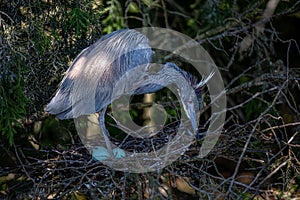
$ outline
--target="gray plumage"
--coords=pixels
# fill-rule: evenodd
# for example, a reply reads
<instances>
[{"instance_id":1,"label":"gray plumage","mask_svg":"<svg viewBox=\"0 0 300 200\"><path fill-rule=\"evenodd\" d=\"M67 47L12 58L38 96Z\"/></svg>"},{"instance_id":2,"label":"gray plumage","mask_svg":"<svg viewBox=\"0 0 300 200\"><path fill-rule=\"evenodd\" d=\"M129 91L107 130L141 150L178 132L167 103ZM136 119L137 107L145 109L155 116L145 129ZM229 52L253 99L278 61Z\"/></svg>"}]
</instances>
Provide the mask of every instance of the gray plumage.
<instances>
[{"instance_id":1,"label":"gray plumage","mask_svg":"<svg viewBox=\"0 0 300 200\"><path fill-rule=\"evenodd\" d=\"M112 90L115 84L125 72L136 66L148 63L150 63L152 56L152 52L147 39L145 36L134 30L119 30L103 37L91 46L83 50L75 59L70 67L61 83L60 87L55 96L47 106L45 110L61 119L66 119L75 118L80 116L97 112L104 108L111 103L110 100ZM89 108L83 100L88 98L94 98L96 103L95 108ZM97 84L95 97L89 96L94 93L93 89L95 84ZM76 99L72 99L71 92L77 95ZM81 109L76 109L76 107L80 107L84 107ZM74 112L75 109L78 113Z\"/></svg>"}]
</instances>

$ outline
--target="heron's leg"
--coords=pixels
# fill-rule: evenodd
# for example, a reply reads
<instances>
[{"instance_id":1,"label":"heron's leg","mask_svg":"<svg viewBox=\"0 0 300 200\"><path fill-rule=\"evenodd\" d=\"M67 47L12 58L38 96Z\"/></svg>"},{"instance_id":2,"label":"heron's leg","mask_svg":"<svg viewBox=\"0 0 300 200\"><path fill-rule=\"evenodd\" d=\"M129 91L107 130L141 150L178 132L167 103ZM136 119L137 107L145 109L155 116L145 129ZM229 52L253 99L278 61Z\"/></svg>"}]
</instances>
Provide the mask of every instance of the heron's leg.
<instances>
[{"instance_id":1,"label":"heron's leg","mask_svg":"<svg viewBox=\"0 0 300 200\"><path fill-rule=\"evenodd\" d=\"M100 111L99 114L99 119L100 127L102 131L105 141L108 152L111 157L114 157L112 148L111 143L109 137L108 139L109 134L105 126L105 119L106 107Z\"/></svg>"}]
</instances>

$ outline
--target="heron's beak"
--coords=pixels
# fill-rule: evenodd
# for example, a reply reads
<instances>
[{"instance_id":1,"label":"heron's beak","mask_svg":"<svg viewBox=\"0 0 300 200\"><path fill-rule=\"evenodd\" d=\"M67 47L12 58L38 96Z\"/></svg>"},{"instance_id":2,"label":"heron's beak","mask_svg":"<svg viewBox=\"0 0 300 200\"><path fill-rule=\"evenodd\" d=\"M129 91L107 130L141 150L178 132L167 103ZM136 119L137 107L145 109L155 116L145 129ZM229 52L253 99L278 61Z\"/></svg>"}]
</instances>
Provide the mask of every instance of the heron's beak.
<instances>
[{"instance_id":1,"label":"heron's beak","mask_svg":"<svg viewBox=\"0 0 300 200\"><path fill-rule=\"evenodd\" d=\"M185 113L189 120L191 124L192 128L192 130L193 134L195 134L198 128L197 121L196 107L195 102L191 101L186 101L188 102L183 102L183 106Z\"/></svg>"}]
</instances>

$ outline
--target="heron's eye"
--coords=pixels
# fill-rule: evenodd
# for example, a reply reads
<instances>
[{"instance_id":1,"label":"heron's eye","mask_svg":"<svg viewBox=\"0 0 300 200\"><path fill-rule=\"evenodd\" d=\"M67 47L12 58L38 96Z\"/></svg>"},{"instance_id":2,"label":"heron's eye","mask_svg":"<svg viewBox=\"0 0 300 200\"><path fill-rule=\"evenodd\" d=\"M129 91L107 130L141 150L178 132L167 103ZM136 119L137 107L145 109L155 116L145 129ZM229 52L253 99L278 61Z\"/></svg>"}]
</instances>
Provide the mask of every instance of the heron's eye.
<instances>
[{"instance_id":1,"label":"heron's eye","mask_svg":"<svg viewBox=\"0 0 300 200\"><path fill-rule=\"evenodd\" d=\"M151 63L147 68L147 72L151 74L152 74L156 73L162 69L163 65L155 63Z\"/></svg>"}]
</instances>

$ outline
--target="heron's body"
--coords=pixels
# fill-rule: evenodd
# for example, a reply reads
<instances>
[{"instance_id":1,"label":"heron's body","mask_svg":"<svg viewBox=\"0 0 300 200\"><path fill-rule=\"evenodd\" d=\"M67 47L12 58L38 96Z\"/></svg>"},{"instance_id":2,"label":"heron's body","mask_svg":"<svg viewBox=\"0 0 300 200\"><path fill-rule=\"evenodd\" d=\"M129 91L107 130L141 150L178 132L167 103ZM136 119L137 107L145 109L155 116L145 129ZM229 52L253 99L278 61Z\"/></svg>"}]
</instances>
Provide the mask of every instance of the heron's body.
<instances>
[{"instance_id":1,"label":"heron's body","mask_svg":"<svg viewBox=\"0 0 300 200\"><path fill-rule=\"evenodd\" d=\"M134 30L119 30L103 37L91 46L85 49L77 56L68 70L64 78L58 91L55 96L47 106L47 111L52 114L56 115L60 119L67 119L79 117L79 116L98 112L110 104L111 94L116 83L127 71L137 66L143 65L151 62L152 55L152 51L145 36ZM89 108L88 101L83 101L83 99L87 100L88 99L95 99L95 108ZM72 98L72 94L77 95L76 99ZM81 109L76 109L76 107L84 107ZM95 97L89 96L96 93ZM91 90L96 89L96 92ZM95 84L98 86L95 88Z\"/></svg>"},{"instance_id":2,"label":"heron's body","mask_svg":"<svg viewBox=\"0 0 300 200\"><path fill-rule=\"evenodd\" d=\"M128 78L129 86L142 85L142 87L131 90L127 88L123 90L129 94L142 94L155 92L168 84L179 82L187 82L196 92L199 102L201 102L201 95L200 90L210 77L202 80L198 83L198 79L178 67L172 63L168 63L156 72L147 72L147 67L151 63L152 55L152 51L147 38L142 34L134 30L119 30L103 37L91 46L83 50L75 59L62 80L60 87L55 96L47 106L47 111L61 119L77 118L83 115L87 115L96 113L100 114L99 118L100 126L104 134L106 146L111 156L113 152L107 137L108 131L105 129L104 118L106 107L114 101L113 94L113 90L120 78L129 77L128 72L134 69L138 69L138 66L144 66L145 72L140 71L134 79ZM179 89L179 95L181 95L181 100L187 102L182 104L185 111L192 123L193 130L196 131L197 127L195 109L197 105L192 97L191 93L186 93L188 89L187 85L182 85Z\"/></svg>"}]
</instances>

